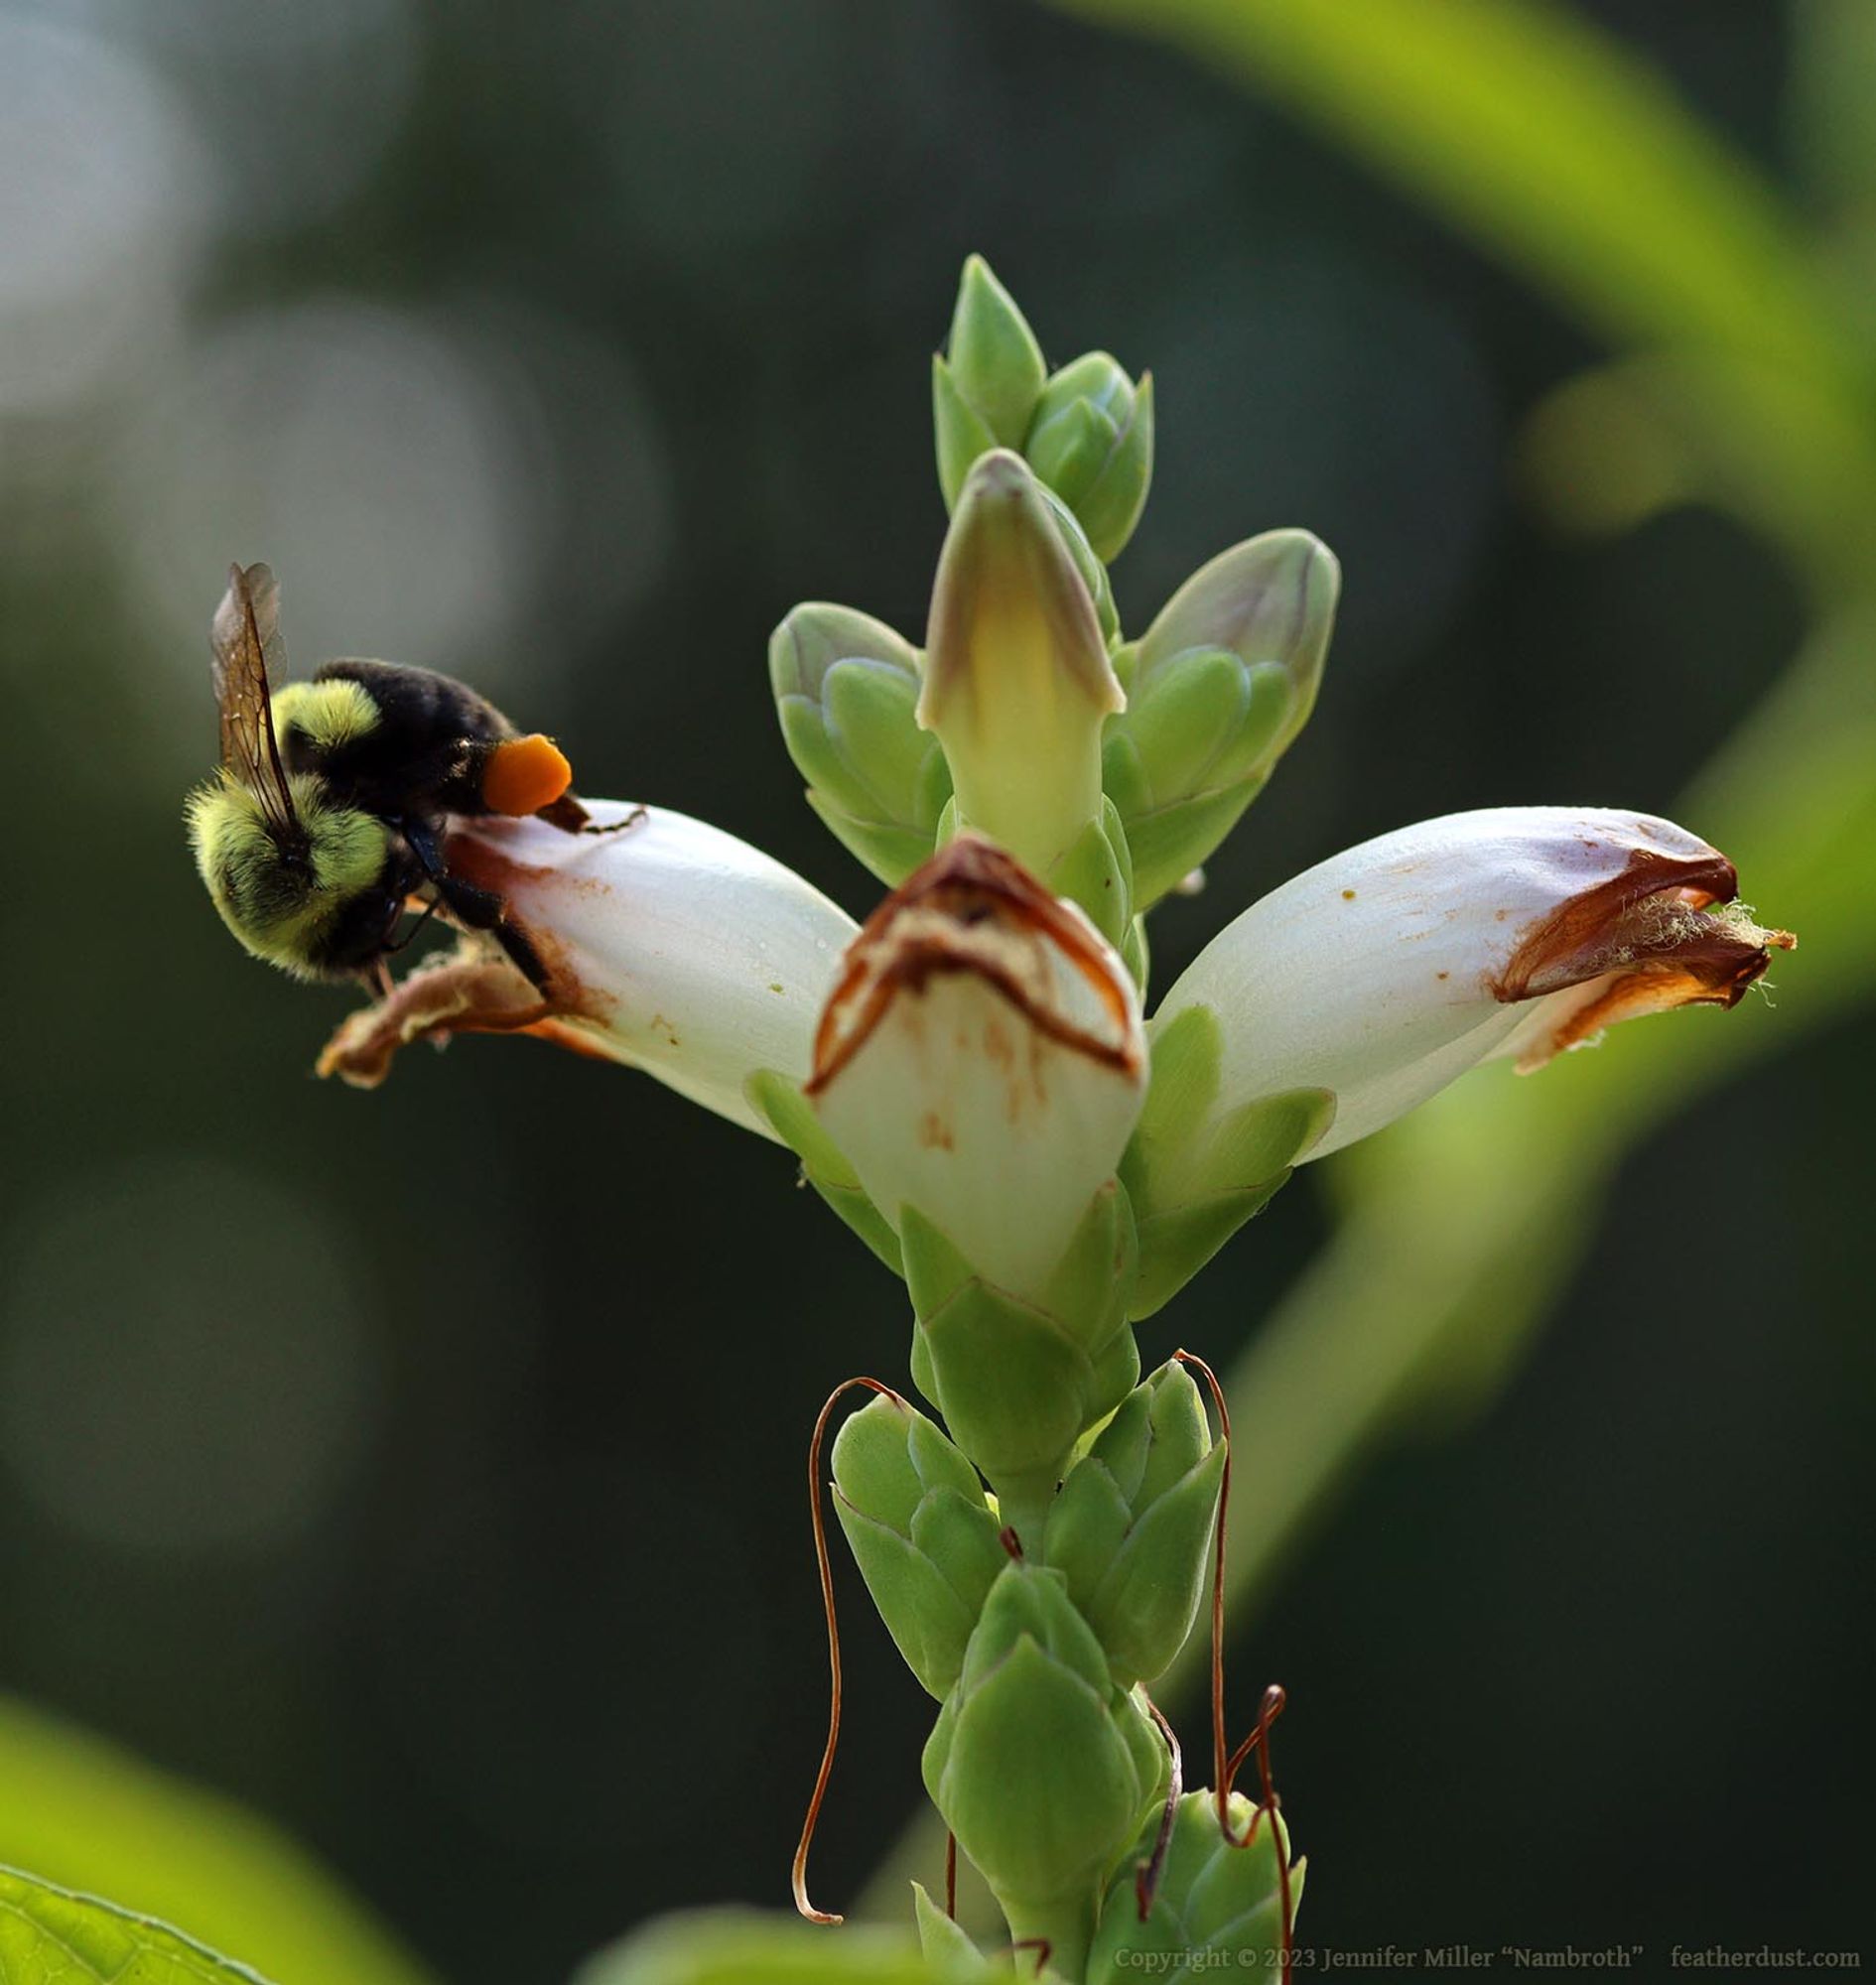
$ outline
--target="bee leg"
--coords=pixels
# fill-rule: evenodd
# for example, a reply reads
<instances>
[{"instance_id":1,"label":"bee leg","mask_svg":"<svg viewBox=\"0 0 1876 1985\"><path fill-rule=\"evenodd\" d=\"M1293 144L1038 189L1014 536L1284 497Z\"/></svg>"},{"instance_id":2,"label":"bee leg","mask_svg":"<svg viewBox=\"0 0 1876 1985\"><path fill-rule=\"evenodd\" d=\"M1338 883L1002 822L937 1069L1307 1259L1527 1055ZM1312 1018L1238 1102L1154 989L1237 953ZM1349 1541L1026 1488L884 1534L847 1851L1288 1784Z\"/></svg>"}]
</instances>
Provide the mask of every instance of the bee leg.
<instances>
[{"instance_id":1,"label":"bee leg","mask_svg":"<svg viewBox=\"0 0 1876 1985\"><path fill-rule=\"evenodd\" d=\"M444 864L432 826L407 821L401 824L404 838L434 890L437 902L446 907L465 928L489 933L538 992L547 992L549 976L536 948L521 929L508 919L505 900L497 893L452 874Z\"/></svg>"},{"instance_id":2,"label":"bee leg","mask_svg":"<svg viewBox=\"0 0 1876 1985\"><path fill-rule=\"evenodd\" d=\"M439 899L465 928L489 933L536 990L547 992L549 975L535 947L520 927L509 920L504 900L496 893L444 872L431 878Z\"/></svg>"}]
</instances>

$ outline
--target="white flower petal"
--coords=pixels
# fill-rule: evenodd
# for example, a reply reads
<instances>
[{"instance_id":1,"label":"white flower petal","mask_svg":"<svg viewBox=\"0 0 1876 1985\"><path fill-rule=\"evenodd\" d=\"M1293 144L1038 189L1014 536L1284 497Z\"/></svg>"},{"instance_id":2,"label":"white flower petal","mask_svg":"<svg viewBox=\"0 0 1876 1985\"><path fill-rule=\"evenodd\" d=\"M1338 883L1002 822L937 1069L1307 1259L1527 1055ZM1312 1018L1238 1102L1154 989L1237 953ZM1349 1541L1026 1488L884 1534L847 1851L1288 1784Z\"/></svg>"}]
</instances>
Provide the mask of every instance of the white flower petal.
<instances>
[{"instance_id":1,"label":"white flower petal","mask_svg":"<svg viewBox=\"0 0 1876 1985\"><path fill-rule=\"evenodd\" d=\"M390 998L352 1018L330 1047L321 1068L366 1084L381 1078L397 1045L418 1036L480 1030L528 1031L643 1069L694 1101L767 1136L774 1134L742 1095L746 1079L763 1068L805 1081L811 1066L814 1030L844 948L858 928L844 911L784 865L718 828L669 810L586 800L595 822L615 832L574 835L535 819L463 822L447 846L452 872L499 894L549 970L545 999L481 938L464 955L409 977Z\"/></svg>"},{"instance_id":2,"label":"white flower petal","mask_svg":"<svg viewBox=\"0 0 1876 1985\"><path fill-rule=\"evenodd\" d=\"M1111 1177L1139 1113L1145 1082L1143 1038L1136 992L1123 964L1077 909L1052 897L1008 855L978 837L962 835L888 898L856 940L821 1026L809 1092L824 1123L883 1215L897 1227L904 1205L914 1205L989 1280L1016 1293L1034 1293L1047 1279L1098 1189Z\"/></svg>"},{"instance_id":3,"label":"white flower petal","mask_svg":"<svg viewBox=\"0 0 1876 1985\"><path fill-rule=\"evenodd\" d=\"M1768 945L1789 945L1786 934L1761 931L1737 910L1711 910L1736 895L1736 871L1718 851L1668 821L1616 809L1501 808L1441 817L1379 838L1322 862L1254 904L1213 941L1166 994L1155 1023L1199 1003L1215 1010L1226 1038L1218 1109L1306 1085L1334 1092L1337 1115L1312 1156L1322 1156L1380 1128L1485 1058L1511 1052L1530 1068L1616 1019L1697 999L1731 1005L1766 967Z\"/></svg>"}]
</instances>

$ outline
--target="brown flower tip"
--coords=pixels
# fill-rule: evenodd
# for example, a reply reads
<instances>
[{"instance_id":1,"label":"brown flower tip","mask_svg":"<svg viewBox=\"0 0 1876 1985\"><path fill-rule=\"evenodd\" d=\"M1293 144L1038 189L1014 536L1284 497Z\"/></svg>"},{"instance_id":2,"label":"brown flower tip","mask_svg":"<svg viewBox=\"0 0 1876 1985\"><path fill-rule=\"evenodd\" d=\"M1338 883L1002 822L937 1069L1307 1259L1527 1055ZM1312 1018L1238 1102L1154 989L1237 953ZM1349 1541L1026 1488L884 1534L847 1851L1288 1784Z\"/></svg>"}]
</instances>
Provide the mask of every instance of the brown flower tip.
<instances>
[{"instance_id":1,"label":"brown flower tip","mask_svg":"<svg viewBox=\"0 0 1876 1985\"><path fill-rule=\"evenodd\" d=\"M440 1047L458 1033L526 1033L601 1058L607 1058L590 1035L569 1024L565 1010L547 1000L507 959L491 956L480 941L469 938L458 951L414 970L384 997L348 1015L336 1029L315 1065L321 1078L335 1076L354 1088L371 1089L382 1084L400 1048L425 1038Z\"/></svg>"},{"instance_id":2,"label":"brown flower tip","mask_svg":"<svg viewBox=\"0 0 1876 1985\"><path fill-rule=\"evenodd\" d=\"M1715 852L1684 858L1637 848L1622 871L1573 897L1523 931L1505 968L1486 982L1495 999L1511 1003L1579 989L1579 997L1554 1001L1539 1031L1519 1042L1518 1070L1529 1073L1569 1047L1583 1044L1615 1022L1697 1002L1732 1007L1767 970L1772 950L1795 950L1797 939L1787 931L1761 928L1735 900L1738 879L1732 863Z\"/></svg>"},{"instance_id":3,"label":"brown flower tip","mask_svg":"<svg viewBox=\"0 0 1876 1985\"><path fill-rule=\"evenodd\" d=\"M951 974L974 974L1008 1001L1038 1033L1135 1078L1143 1070L1143 1047L1132 988L1116 956L1080 914L1056 898L1005 851L981 836L965 832L945 846L877 906L852 943L818 1028L807 1095L823 1091L860 1050L900 992L920 996L933 979Z\"/></svg>"}]
</instances>

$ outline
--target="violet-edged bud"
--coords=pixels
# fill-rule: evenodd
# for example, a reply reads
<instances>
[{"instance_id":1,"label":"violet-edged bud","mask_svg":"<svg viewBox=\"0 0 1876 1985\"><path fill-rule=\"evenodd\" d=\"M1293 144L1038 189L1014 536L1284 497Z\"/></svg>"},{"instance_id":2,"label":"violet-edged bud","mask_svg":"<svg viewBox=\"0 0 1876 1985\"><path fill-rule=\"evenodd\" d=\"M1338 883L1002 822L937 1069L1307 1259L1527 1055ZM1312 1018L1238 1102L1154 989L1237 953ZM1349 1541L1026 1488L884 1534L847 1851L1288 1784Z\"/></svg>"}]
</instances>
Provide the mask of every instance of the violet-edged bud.
<instances>
[{"instance_id":1,"label":"violet-edged bud","mask_svg":"<svg viewBox=\"0 0 1876 1985\"><path fill-rule=\"evenodd\" d=\"M1035 407L1021 450L1038 475L1074 512L1100 561L1110 562L1124 549L1138 523L1148 493L1153 460L1152 378L1145 374L1137 385L1110 354L1096 350L1067 363L1048 378Z\"/></svg>"},{"instance_id":2,"label":"violet-edged bud","mask_svg":"<svg viewBox=\"0 0 1876 1985\"><path fill-rule=\"evenodd\" d=\"M1173 1359L1132 1391L1068 1474L1047 1518L1043 1558L1067 1576L1070 1595L1101 1641L1115 1678L1124 1685L1152 1680L1171 1662L1188 1637L1197 1614L1216 1518L1226 1449L1212 1441L1199 1390L1182 1364Z\"/></svg>"},{"instance_id":3,"label":"violet-edged bud","mask_svg":"<svg viewBox=\"0 0 1876 1985\"><path fill-rule=\"evenodd\" d=\"M1299 732L1314 706L1339 596L1339 566L1327 547L1305 530L1276 530L1241 543L1206 564L1177 591L1139 641L1117 652L1114 665L1126 689L1128 710L1109 725L1104 743L1104 781L1124 820L1135 868L1136 906L1145 910L1204 862L1261 790L1278 759Z\"/></svg>"},{"instance_id":4,"label":"violet-edged bud","mask_svg":"<svg viewBox=\"0 0 1876 1985\"><path fill-rule=\"evenodd\" d=\"M918 722L938 734L951 768L958 827L977 830L998 841L1043 880L1090 827L1102 824L1101 741L1104 725L1127 701L1109 660L1093 600L1033 474L1018 455L1003 450L983 458L969 475L946 539L933 592Z\"/></svg>"},{"instance_id":5,"label":"violet-edged bud","mask_svg":"<svg viewBox=\"0 0 1876 1985\"><path fill-rule=\"evenodd\" d=\"M921 1760L927 1789L963 1851L986 1877L1016 1938L1047 1936L1063 1976L1079 1977L1107 1875L1137 1833L1163 1782L1164 1749L1135 1699L1112 1684L1100 1644L1069 1598L1061 1573L1014 1560L994 1585L967 1650L959 1681L947 1699Z\"/></svg>"},{"instance_id":6,"label":"violet-edged bud","mask_svg":"<svg viewBox=\"0 0 1876 1985\"><path fill-rule=\"evenodd\" d=\"M978 1475L962 1452L926 1417L892 1394L878 1394L841 1426L831 1457L837 1516L879 1614L917 1679L941 1701L958 1677L965 1649L991 1586L1007 1560Z\"/></svg>"},{"instance_id":7,"label":"violet-edged bud","mask_svg":"<svg viewBox=\"0 0 1876 1985\"><path fill-rule=\"evenodd\" d=\"M509 924L532 949L545 971L546 988L533 986L484 934L468 937L457 953L408 975L387 997L348 1017L326 1050L320 1070L367 1088L382 1080L399 1046L419 1037L441 1040L463 1032L525 1032L643 1070L701 1105L767 1136L776 1133L745 1093L749 1077L767 1068L804 1081L821 1010L855 924L843 910L783 864L719 829L670 810L589 800L595 833L569 833L536 818L461 822L445 849L452 874L501 897Z\"/></svg>"},{"instance_id":8,"label":"violet-edged bud","mask_svg":"<svg viewBox=\"0 0 1876 1985\"><path fill-rule=\"evenodd\" d=\"M904 879L933 851L937 826L951 795L951 777L938 739L920 729L915 716L923 661L918 651L882 622L850 608L819 601L796 606L776 629L769 644L769 673L785 742L808 787L808 802L838 839L889 887Z\"/></svg>"},{"instance_id":9,"label":"violet-edged bud","mask_svg":"<svg viewBox=\"0 0 1876 1985\"><path fill-rule=\"evenodd\" d=\"M1592 1038L1613 1021L1693 1002L1734 1006L1791 935L1761 928L1738 903L1734 864L1703 841L1666 820L1610 808L1511 807L1443 816L1373 840L1314 866L1247 909L1211 942L1165 995L1152 1026L1156 1037L1196 1009L1209 1012L1218 1029L1217 1083L1209 1104L1166 1134L1198 1166L1221 1125L1249 1105L1306 1088L1333 1096L1333 1120L1295 1159L1319 1158L1379 1129L1484 1060L1510 1054L1525 1071Z\"/></svg>"},{"instance_id":10,"label":"violet-edged bud","mask_svg":"<svg viewBox=\"0 0 1876 1985\"><path fill-rule=\"evenodd\" d=\"M955 506L967 475L980 456L998 447L1020 448L1046 377L1046 362L1024 316L982 257L975 254L966 259L949 334L947 355L933 358L934 431L941 488L948 508Z\"/></svg>"},{"instance_id":11,"label":"violet-edged bud","mask_svg":"<svg viewBox=\"0 0 1876 1985\"><path fill-rule=\"evenodd\" d=\"M1256 1832L1246 1845L1236 1847L1222 1836L1214 1791L1202 1788L1184 1793L1175 1803L1172 1829L1151 1910L1141 1921L1136 1872L1154 1852L1161 1815L1154 1814L1111 1880L1085 1974L1089 1985L1129 1985L1143 1976L1198 1978L1216 1973L1277 1984L1282 1943L1282 1887L1277 1854L1289 1855L1289 1836L1279 1813L1266 1812L1256 1820ZM1242 1840L1253 1821L1252 1802L1234 1791L1228 1807L1234 1836ZM1288 1866L1291 1918L1303 1892L1307 1863L1298 1859Z\"/></svg>"}]
</instances>

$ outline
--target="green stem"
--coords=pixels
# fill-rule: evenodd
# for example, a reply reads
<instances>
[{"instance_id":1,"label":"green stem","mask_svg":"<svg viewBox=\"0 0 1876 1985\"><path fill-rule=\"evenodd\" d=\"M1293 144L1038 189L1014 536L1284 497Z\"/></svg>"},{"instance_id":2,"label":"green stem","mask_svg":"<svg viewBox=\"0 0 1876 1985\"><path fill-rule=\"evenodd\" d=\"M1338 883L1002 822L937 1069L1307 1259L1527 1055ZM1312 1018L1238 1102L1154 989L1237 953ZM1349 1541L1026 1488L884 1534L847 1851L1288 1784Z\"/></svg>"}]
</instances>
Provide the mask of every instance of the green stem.
<instances>
[{"instance_id":1,"label":"green stem","mask_svg":"<svg viewBox=\"0 0 1876 1985\"><path fill-rule=\"evenodd\" d=\"M1073 1985L1084 1979L1097 1917L1097 1898L1092 1894L1078 1902L1071 1898L1044 1905L1029 1905L999 1897L1013 1942L1036 1954L1036 1972L1041 1971L1045 1946L1048 1972ZM1028 1975L1026 1966L1018 1966L1018 1975Z\"/></svg>"},{"instance_id":2,"label":"green stem","mask_svg":"<svg viewBox=\"0 0 1876 1985\"><path fill-rule=\"evenodd\" d=\"M1005 1479L993 1485L1004 1524L1014 1529L1025 1558L1035 1561L1040 1559L1048 1511L1055 1497L1061 1471L1054 1467L1036 1474Z\"/></svg>"}]
</instances>

